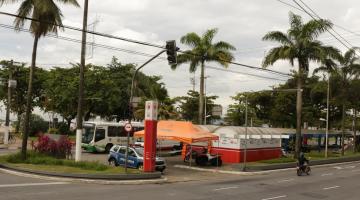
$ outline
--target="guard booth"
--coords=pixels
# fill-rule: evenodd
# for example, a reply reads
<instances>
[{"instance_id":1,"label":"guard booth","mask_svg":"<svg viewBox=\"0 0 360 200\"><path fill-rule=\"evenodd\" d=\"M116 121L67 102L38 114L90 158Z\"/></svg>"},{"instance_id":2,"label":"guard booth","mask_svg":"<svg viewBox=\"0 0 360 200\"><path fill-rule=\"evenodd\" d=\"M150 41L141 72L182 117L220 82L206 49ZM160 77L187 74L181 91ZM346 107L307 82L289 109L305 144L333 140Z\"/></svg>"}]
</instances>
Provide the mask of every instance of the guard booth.
<instances>
[{"instance_id":1,"label":"guard booth","mask_svg":"<svg viewBox=\"0 0 360 200\"><path fill-rule=\"evenodd\" d=\"M252 162L262 160L273 159L278 158L282 156L282 138L289 138L289 136L283 134L289 131L288 129L276 128L248 127L247 128L238 126L225 126L203 125L198 126L203 129L211 132L218 136L219 140L212 142L212 152L220 154L222 156L222 160L226 163L239 163L244 162L244 154L246 150L246 162Z\"/></svg>"}]
</instances>

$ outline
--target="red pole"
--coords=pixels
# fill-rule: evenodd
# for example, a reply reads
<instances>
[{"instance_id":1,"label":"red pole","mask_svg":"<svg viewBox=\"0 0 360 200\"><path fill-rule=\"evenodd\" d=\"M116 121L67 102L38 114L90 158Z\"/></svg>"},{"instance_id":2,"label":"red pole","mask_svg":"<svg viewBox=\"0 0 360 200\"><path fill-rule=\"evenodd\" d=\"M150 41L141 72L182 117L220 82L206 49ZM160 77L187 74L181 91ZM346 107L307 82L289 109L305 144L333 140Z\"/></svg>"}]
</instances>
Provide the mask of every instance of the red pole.
<instances>
[{"instance_id":1,"label":"red pole","mask_svg":"<svg viewBox=\"0 0 360 200\"><path fill-rule=\"evenodd\" d=\"M157 117L158 103L155 101L147 101L145 106L145 125L144 146L144 172L154 172L155 170L156 160L157 128Z\"/></svg>"}]
</instances>

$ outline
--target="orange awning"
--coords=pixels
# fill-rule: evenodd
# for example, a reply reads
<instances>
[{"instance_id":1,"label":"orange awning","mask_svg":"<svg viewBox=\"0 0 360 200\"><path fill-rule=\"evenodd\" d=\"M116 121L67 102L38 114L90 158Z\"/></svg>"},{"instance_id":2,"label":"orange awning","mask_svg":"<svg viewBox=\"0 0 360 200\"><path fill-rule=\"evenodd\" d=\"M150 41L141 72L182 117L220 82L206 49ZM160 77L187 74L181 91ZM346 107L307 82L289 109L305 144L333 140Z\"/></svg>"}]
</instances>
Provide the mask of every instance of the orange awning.
<instances>
[{"instance_id":1,"label":"orange awning","mask_svg":"<svg viewBox=\"0 0 360 200\"><path fill-rule=\"evenodd\" d=\"M213 134L194 125L190 122L180 121L159 121L157 127L157 137L158 139L169 140L173 140L183 142L189 144L195 143L198 142L207 142L213 140L217 140L220 138L219 137ZM135 131L134 137L144 137L144 130L136 132Z\"/></svg>"}]
</instances>

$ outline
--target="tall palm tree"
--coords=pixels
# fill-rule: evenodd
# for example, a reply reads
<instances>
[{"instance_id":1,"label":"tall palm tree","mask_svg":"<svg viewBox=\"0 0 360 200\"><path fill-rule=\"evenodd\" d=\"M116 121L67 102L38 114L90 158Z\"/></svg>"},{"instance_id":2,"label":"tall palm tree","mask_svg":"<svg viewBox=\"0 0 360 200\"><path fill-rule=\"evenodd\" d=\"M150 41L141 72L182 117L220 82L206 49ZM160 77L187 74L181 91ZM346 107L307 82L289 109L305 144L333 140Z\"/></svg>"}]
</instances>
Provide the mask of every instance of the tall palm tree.
<instances>
[{"instance_id":1,"label":"tall palm tree","mask_svg":"<svg viewBox=\"0 0 360 200\"><path fill-rule=\"evenodd\" d=\"M344 145L345 127L346 109L347 103L349 100L349 91L350 85L352 80L356 78L360 75L360 60L356 52L359 48L351 48L342 56L340 58L340 65L335 72L335 74L339 76L341 80L341 87L342 89L340 94L339 95L339 99L341 103L342 107L342 118L341 122L342 136L341 141L342 147L341 154L344 155Z\"/></svg>"},{"instance_id":2,"label":"tall palm tree","mask_svg":"<svg viewBox=\"0 0 360 200\"><path fill-rule=\"evenodd\" d=\"M333 26L331 22L326 20L311 20L305 23L304 24L301 17L290 12L289 16L290 26L286 33L279 31L272 31L266 34L263 38L264 41L271 41L279 43L281 45L270 50L265 57L263 63L263 67L267 67L280 60L288 60L293 67L296 60L298 65L297 78L297 100L296 104L297 116L295 155L296 158L299 154L301 145L301 127L302 119L301 121L302 107L302 87L305 77L307 77L309 69L309 64L311 61L320 62L326 57L335 57L338 52L338 50L330 46L326 46L321 42L317 40L318 36Z\"/></svg>"},{"instance_id":3,"label":"tall palm tree","mask_svg":"<svg viewBox=\"0 0 360 200\"><path fill-rule=\"evenodd\" d=\"M31 33L34 37L33 45L32 58L29 76L25 117L25 123L23 135L22 148L21 154L23 159L26 159L27 143L29 131L29 120L31 112L32 106L32 89L33 77L36 64L37 48L39 39L43 36L46 36L49 32L57 33L59 27L62 27L62 18L63 16L61 10L55 2L72 5L78 7L79 5L77 0L0 0L0 6L5 3L10 3L21 2L20 6L17 12L18 17L14 20L15 26L18 30L24 26L26 21L25 17L29 17L35 19L30 22L30 29Z\"/></svg>"},{"instance_id":4,"label":"tall palm tree","mask_svg":"<svg viewBox=\"0 0 360 200\"><path fill-rule=\"evenodd\" d=\"M178 56L177 64L172 66L172 69L176 69L180 65L186 63L190 63L190 72L195 72L199 66L201 67L200 82L199 112L198 119L199 124L203 124L204 112L204 95L205 63L208 62L215 62L225 67L228 67L228 62L234 60L234 55L230 52L237 49L230 44L223 41L219 41L213 44L213 40L219 29L209 29L201 36L193 32L187 34L180 38L181 43L186 44L193 49L186 51L182 54Z\"/></svg>"}]
</instances>

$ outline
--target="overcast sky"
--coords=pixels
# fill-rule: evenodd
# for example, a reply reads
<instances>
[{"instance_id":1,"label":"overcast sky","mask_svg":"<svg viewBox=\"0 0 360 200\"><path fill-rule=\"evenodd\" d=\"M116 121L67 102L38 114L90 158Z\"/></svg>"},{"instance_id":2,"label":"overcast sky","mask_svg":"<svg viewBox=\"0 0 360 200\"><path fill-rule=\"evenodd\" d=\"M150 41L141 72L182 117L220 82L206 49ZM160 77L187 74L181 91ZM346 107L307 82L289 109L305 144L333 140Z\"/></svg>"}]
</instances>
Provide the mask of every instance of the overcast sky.
<instances>
[{"instance_id":1,"label":"overcast sky","mask_svg":"<svg viewBox=\"0 0 360 200\"><path fill-rule=\"evenodd\" d=\"M223 40L232 44L238 49L234 53L237 62L260 67L264 55L274 44L260 40L268 31L275 30L285 31L288 27L288 15L289 11L302 15L305 21L309 19L307 15L276 0L187 0L180 1L170 0L130 0L126 1L112 0L105 0L99 1L89 0L89 24L98 19L96 31L113 35L164 45L166 40L176 39L183 51L189 48L180 44L179 38L189 32L203 33L206 29L213 28L220 29L214 41ZM207 93L219 96L218 103L226 107L232 102L230 97L241 91L246 91L268 89L272 86L284 82L271 79L256 78L251 76L207 69L205 74L209 77L207 83ZM322 17L332 20L335 24L360 34L360 2L356 0L303 0ZM39 66L46 68L53 66L62 66L66 67L69 62L80 62L80 44L52 38L42 38L39 44L39 48L37 62ZM175 71L171 71L165 60L157 59L143 69L145 73L151 75L161 75L171 97L185 95L188 90L193 88L189 79L195 75L189 73L188 65L183 65ZM12 30L0 27L0 59L10 59L30 63L32 47L32 36L28 33L16 33ZM122 63L133 63L140 64L146 61L147 57L101 48L95 48L92 58L87 59L87 63L100 64L108 64L112 56L117 56ZM94 37L95 43L109 45L119 48L152 54L156 54L159 49L102 37ZM66 6L61 6L64 15L63 24L81 28L82 20L82 8L77 8ZM230 65L230 70L253 74L280 79L285 78L264 72L252 70L237 66ZM336 30L354 46L358 45L360 36L345 31L335 26ZM321 39L324 43L333 45L344 51L343 46L328 34L324 34ZM287 73L291 68L287 62L280 62L269 68ZM77 39L81 39L81 32L66 30L58 35ZM4 5L0 7L0 11L14 13L19 4L14 5ZM12 25L13 18L0 15L0 24ZM199 90L199 73L196 73L196 90ZM208 66L219 67L214 63L208 63ZM287 3L294 4L292 0L282 0ZM88 40L93 42L93 37L89 35ZM83 0L79 0L80 5L83 5Z\"/></svg>"}]
</instances>

